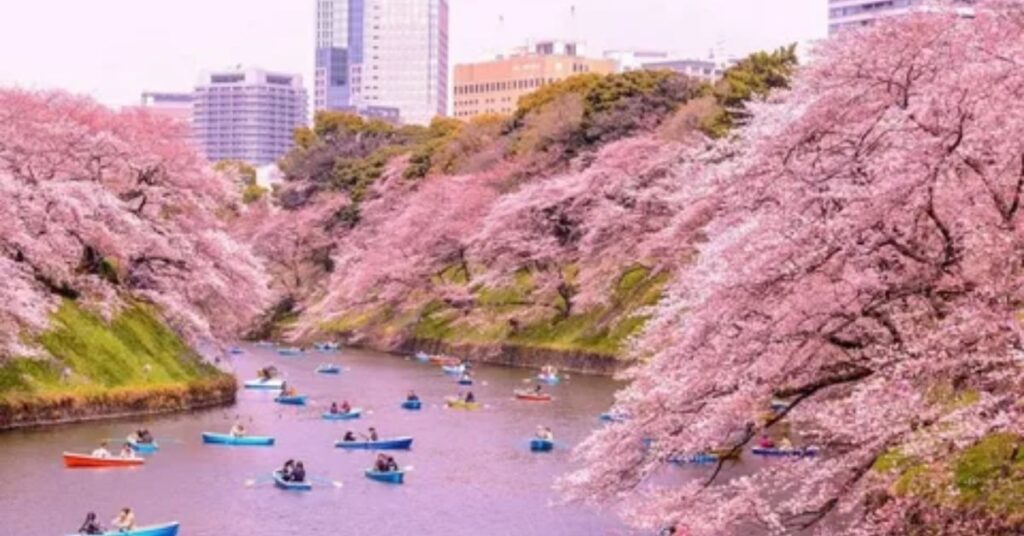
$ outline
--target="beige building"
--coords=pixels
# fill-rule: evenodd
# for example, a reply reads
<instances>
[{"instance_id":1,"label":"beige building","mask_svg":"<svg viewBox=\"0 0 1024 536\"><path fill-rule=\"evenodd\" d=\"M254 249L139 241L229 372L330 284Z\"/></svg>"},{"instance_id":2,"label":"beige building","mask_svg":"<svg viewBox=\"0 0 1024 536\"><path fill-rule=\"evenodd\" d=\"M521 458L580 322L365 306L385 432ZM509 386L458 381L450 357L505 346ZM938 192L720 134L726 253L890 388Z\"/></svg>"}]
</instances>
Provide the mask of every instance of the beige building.
<instances>
[{"instance_id":1,"label":"beige building","mask_svg":"<svg viewBox=\"0 0 1024 536\"><path fill-rule=\"evenodd\" d=\"M456 65L454 79L454 118L465 119L487 113L510 114L515 111L519 98L545 85L582 73L610 74L616 71L617 65L613 59L595 59L578 56L576 44L548 41L514 51L512 55L485 62Z\"/></svg>"}]
</instances>

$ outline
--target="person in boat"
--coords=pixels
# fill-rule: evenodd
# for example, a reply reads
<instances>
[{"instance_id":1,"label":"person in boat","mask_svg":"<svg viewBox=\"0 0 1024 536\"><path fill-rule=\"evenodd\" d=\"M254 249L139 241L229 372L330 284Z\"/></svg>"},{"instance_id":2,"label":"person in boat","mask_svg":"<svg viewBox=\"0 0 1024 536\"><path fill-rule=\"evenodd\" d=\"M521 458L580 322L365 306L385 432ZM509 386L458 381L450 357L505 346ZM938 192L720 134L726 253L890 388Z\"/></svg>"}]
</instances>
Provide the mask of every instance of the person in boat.
<instances>
[{"instance_id":1,"label":"person in boat","mask_svg":"<svg viewBox=\"0 0 1024 536\"><path fill-rule=\"evenodd\" d=\"M371 441L378 441L379 439L378 433L374 427L370 427L368 430L368 440Z\"/></svg>"},{"instance_id":2,"label":"person in boat","mask_svg":"<svg viewBox=\"0 0 1024 536\"><path fill-rule=\"evenodd\" d=\"M544 426L538 426L536 436L539 439L549 441L553 441L553 434L552 430L548 427Z\"/></svg>"},{"instance_id":3,"label":"person in boat","mask_svg":"<svg viewBox=\"0 0 1024 536\"><path fill-rule=\"evenodd\" d=\"M390 456L386 456L385 471L388 472L395 472L400 470L398 465L394 457Z\"/></svg>"},{"instance_id":4,"label":"person in boat","mask_svg":"<svg viewBox=\"0 0 1024 536\"><path fill-rule=\"evenodd\" d=\"M122 447L119 454L120 458L135 458L135 451L131 448L130 444L126 442Z\"/></svg>"},{"instance_id":5,"label":"person in boat","mask_svg":"<svg viewBox=\"0 0 1024 536\"><path fill-rule=\"evenodd\" d=\"M468 391L466 395L465 394L464 402L468 404L473 403L475 403L475 397L472 391Z\"/></svg>"},{"instance_id":6,"label":"person in boat","mask_svg":"<svg viewBox=\"0 0 1024 536\"><path fill-rule=\"evenodd\" d=\"M111 523L113 527L117 529L121 532L124 532L134 530L135 526L135 515L129 507L124 507Z\"/></svg>"},{"instance_id":7,"label":"person in boat","mask_svg":"<svg viewBox=\"0 0 1024 536\"><path fill-rule=\"evenodd\" d=\"M302 461L298 461L295 465L293 470L291 474L290 481L295 482L304 482L306 477L306 472Z\"/></svg>"},{"instance_id":8,"label":"person in boat","mask_svg":"<svg viewBox=\"0 0 1024 536\"><path fill-rule=\"evenodd\" d=\"M295 464L294 460L290 459L287 460L279 471L283 480L289 481L294 470Z\"/></svg>"},{"instance_id":9,"label":"person in boat","mask_svg":"<svg viewBox=\"0 0 1024 536\"><path fill-rule=\"evenodd\" d=\"M154 442L154 438L148 428L144 428L139 431L139 443L147 444L151 444Z\"/></svg>"},{"instance_id":10,"label":"person in boat","mask_svg":"<svg viewBox=\"0 0 1024 536\"><path fill-rule=\"evenodd\" d=\"M766 434L762 434L757 443L758 447L768 449L775 448L775 442Z\"/></svg>"},{"instance_id":11,"label":"person in boat","mask_svg":"<svg viewBox=\"0 0 1024 536\"><path fill-rule=\"evenodd\" d=\"M339 412L339 408L337 402L332 402L329 411L332 415L340 413Z\"/></svg>"},{"instance_id":12,"label":"person in boat","mask_svg":"<svg viewBox=\"0 0 1024 536\"><path fill-rule=\"evenodd\" d=\"M246 436L246 430L244 426L240 423L236 422L232 427L229 433L232 437L236 437L237 438Z\"/></svg>"},{"instance_id":13,"label":"person in boat","mask_svg":"<svg viewBox=\"0 0 1024 536\"><path fill-rule=\"evenodd\" d=\"M343 400L343 401L339 409L340 409L340 413L347 414L351 412L352 408L350 404L347 400Z\"/></svg>"},{"instance_id":14,"label":"person in boat","mask_svg":"<svg viewBox=\"0 0 1024 536\"><path fill-rule=\"evenodd\" d=\"M78 534L89 535L98 535L103 534L103 530L97 519L97 515L93 512L88 512L85 520L78 531Z\"/></svg>"},{"instance_id":15,"label":"person in boat","mask_svg":"<svg viewBox=\"0 0 1024 536\"><path fill-rule=\"evenodd\" d=\"M794 450L794 446L791 440L787 437L783 437L780 441L778 446L779 450L788 451Z\"/></svg>"},{"instance_id":16,"label":"person in boat","mask_svg":"<svg viewBox=\"0 0 1024 536\"><path fill-rule=\"evenodd\" d=\"M351 430L348 430L343 437L342 441L347 442L353 442L357 440L355 433Z\"/></svg>"},{"instance_id":17,"label":"person in boat","mask_svg":"<svg viewBox=\"0 0 1024 536\"><path fill-rule=\"evenodd\" d=\"M374 470L381 472L388 472L388 457L382 453L378 455L374 465Z\"/></svg>"},{"instance_id":18,"label":"person in boat","mask_svg":"<svg viewBox=\"0 0 1024 536\"><path fill-rule=\"evenodd\" d=\"M534 393L534 394L538 395L542 394L542 386L539 382L536 386L535 384Z\"/></svg>"},{"instance_id":19,"label":"person in boat","mask_svg":"<svg viewBox=\"0 0 1024 536\"><path fill-rule=\"evenodd\" d=\"M108 449L108 443L105 441L103 441L98 448L93 451L91 455L97 458L107 458L111 457L111 453Z\"/></svg>"},{"instance_id":20,"label":"person in boat","mask_svg":"<svg viewBox=\"0 0 1024 536\"><path fill-rule=\"evenodd\" d=\"M407 395L407 401L414 402L419 401L420 399L416 393L412 390L410 390Z\"/></svg>"}]
</instances>

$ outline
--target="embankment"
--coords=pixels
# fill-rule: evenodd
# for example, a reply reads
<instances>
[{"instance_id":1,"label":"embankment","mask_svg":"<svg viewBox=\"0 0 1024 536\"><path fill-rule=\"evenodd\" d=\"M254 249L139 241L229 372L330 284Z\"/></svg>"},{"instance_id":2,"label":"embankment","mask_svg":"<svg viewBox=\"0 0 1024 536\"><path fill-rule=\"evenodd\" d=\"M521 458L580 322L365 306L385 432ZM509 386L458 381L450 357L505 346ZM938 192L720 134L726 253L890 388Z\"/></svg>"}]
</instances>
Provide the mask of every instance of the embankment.
<instances>
[{"instance_id":1,"label":"embankment","mask_svg":"<svg viewBox=\"0 0 1024 536\"><path fill-rule=\"evenodd\" d=\"M546 365L552 365L563 371L584 374L611 376L630 366L632 362L594 353L528 347L509 344L487 345L463 344L451 344L434 340L408 339L398 347L398 352L410 354L418 351L455 356L477 362L513 367L538 369Z\"/></svg>"}]
</instances>

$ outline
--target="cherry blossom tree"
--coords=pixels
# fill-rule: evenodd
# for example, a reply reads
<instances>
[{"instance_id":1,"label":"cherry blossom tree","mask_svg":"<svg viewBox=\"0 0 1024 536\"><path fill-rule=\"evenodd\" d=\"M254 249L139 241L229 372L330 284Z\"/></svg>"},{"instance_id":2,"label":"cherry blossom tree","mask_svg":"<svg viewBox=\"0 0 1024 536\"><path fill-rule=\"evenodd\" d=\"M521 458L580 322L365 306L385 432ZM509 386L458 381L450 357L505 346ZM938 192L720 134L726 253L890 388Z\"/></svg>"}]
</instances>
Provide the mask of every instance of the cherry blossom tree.
<instances>
[{"instance_id":1,"label":"cherry blossom tree","mask_svg":"<svg viewBox=\"0 0 1024 536\"><path fill-rule=\"evenodd\" d=\"M109 314L126 298L153 302L171 324L192 341L234 336L264 304L269 294L262 267L246 247L230 239L218 214L228 214L238 199L230 182L213 172L182 139L181 126L141 111L114 112L87 99L66 94L2 90L0 94L0 197L0 268L4 281L0 311L2 353L25 354L24 335L46 328L49 314L61 298L80 299Z\"/></svg>"},{"instance_id":2,"label":"cherry blossom tree","mask_svg":"<svg viewBox=\"0 0 1024 536\"><path fill-rule=\"evenodd\" d=\"M618 395L617 408L634 418L597 432L577 450L583 466L560 483L571 499L620 503L630 521L649 528L676 524L691 536L742 533L899 534L915 521L943 517L907 515L914 508L932 511L943 507L921 498L889 492L894 476L874 469L879 458L897 453L929 468L994 432L1021 433L1021 309L1024 304L1022 201L1024 182L1024 9L1019 2L980 2L970 18L938 10L901 17L868 30L850 32L821 45L812 64L800 72L792 90L752 109L754 120L742 135L743 151L725 168L711 164L704 182L717 186L693 202L710 199L715 216L705 224L696 262L680 274L635 350L647 362L630 373L631 385ZM697 478L667 484L661 477L668 458L717 448L742 453L761 433L774 433L786 423L796 444L821 446L824 459L758 465L753 472L733 473L727 460ZM992 524L980 510L945 524L944 534L976 534ZM765 414L771 397L786 397L787 409ZM677 218L693 221L692 205Z\"/></svg>"}]
</instances>

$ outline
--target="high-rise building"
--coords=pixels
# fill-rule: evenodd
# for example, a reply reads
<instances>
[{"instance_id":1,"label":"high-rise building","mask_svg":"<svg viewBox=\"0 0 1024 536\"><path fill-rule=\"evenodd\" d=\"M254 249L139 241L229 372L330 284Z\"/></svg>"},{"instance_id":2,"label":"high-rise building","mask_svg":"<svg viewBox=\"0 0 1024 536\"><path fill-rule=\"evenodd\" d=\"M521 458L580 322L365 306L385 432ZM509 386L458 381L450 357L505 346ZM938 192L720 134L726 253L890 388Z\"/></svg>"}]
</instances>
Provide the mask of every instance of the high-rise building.
<instances>
[{"instance_id":1,"label":"high-rise building","mask_svg":"<svg viewBox=\"0 0 1024 536\"><path fill-rule=\"evenodd\" d=\"M582 73L610 74L616 71L615 60L588 58L578 55L576 43L551 41L541 41L530 47L522 47L508 56L485 62L455 65L454 116L463 119L486 113L511 114L516 108L519 98L545 85Z\"/></svg>"},{"instance_id":2,"label":"high-rise building","mask_svg":"<svg viewBox=\"0 0 1024 536\"><path fill-rule=\"evenodd\" d=\"M294 128L306 125L308 119L307 94L302 84L301 76L271 72L259 69L238 69L205 74L195 89L193 107L193 125L198 144L210 161L239 160L255 165L272 164L292 147Z\"/></svg>"},{"instance_id":3,"label":"high-rise building","mask_svg":"<svg viewBox=\"0 0 1024 536\"><path fill-rule=\"evenodd\" d=\"M165 92L144 92L142 95L140 108L147 110L151 113L172 119L187 124L191 124L192 120L193 104L193 93Z\"/></svg>"},{"instance_id":4,"label":"high-rise building","mask_svg":"<svg viewBox=\"0 0 1024 536\"><path fill-rule=\"evenodd\" d=\"M375 117L398 118L403 122L425 124L437 115L446 115L448 104L448 0L317 0L317 27L315 108L352 111Z\"/></svg>"}]
</instances>

